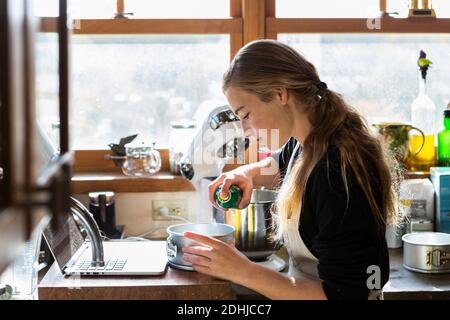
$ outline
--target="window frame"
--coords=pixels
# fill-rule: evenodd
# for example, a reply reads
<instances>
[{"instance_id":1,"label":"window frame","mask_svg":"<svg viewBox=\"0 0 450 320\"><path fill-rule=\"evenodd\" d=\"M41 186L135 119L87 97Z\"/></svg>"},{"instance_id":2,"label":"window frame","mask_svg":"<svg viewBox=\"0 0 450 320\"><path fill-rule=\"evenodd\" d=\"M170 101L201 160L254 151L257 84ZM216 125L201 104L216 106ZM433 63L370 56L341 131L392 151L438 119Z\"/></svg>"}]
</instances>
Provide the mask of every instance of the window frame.
<instances>
[{"instance_id":1,"label":"window frame","mask_svg":"<svg viewBox=\"0 0 450 320\"><path fill-rule=\"evenodd\" d=\"M258 39L277 39L279 33L406 33L450 33L450 18L397 18L386 16L379 17L382 29L367 29L367 18L280 18L276 16L276 0L230 0L230 18L218 19L130 19L122 18L100 19L82 19L74 21L73 34L228 34L230 38L230 59L248 42ZM100 154L107 154L110 150L75 150L75 173L100 172L109 171L113 169ZM40 26L42 32L56 32L56 18L42 17ZM161 171L168 171L168 149L158 149L162 154L163 166ZM124 13L124 0L117 0L117 13ZM387 0L380 0L380 11L385 11Z\"/></svg>"}]
</instances>

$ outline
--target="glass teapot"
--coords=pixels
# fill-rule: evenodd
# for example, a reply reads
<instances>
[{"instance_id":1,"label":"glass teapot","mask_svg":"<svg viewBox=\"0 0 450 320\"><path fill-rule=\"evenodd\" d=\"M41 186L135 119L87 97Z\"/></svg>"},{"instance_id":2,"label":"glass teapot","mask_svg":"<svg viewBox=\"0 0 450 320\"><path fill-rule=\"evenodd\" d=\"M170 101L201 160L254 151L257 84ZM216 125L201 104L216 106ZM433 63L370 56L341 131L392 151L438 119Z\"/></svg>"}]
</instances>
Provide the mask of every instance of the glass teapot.
<instances>
[{"instance_id":1,"label":"glass teapot","mask_svg":"<svg viewBox=\"0 0 450 320\"><path fill-rule=\"evenodd\" d=\"M140 143L136 143L130 144L125 147L126 151L126 158L122 165L122 170L125 175L130 176L147 176L152 175L156 173L160 170L161 166L161 156L158 150L155 149L155 141L149 145L142 142Z\"/></svg>"},{"instance_id":2,"label":"glass teapot","mask_svg":"<svg viewBox=\"0 0 450 320\"><path fill-rule=\"evenodd\" d=\"M387 145L398 162L404 167L408 161L409 158L418 154L422 149L424 145L425 141L425 136L422 130L409 124L392 122L383 122L385 123L373 124L373 125L378 131L381 141ZM412 150L409 139L409 133L411 130L415 130L419 132L419 133L422 138L420 145L416 150Z\"/></svg>"}]
</instances>

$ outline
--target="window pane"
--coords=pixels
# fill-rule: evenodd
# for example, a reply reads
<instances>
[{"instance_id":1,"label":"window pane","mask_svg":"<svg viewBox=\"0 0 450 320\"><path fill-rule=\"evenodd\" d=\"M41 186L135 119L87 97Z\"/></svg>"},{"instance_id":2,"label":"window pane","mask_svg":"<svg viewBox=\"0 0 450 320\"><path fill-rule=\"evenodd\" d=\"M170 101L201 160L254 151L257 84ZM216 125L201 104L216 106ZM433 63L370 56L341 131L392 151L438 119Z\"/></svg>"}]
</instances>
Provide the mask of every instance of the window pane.
<instances>
[{"instance_id":1,"label":"window pane","mask_svg":"<svg viewBox=\"0 0 450 320\"><path fill-rule=\"evenodd\" d=\"M36 116L38 124L52 141L57 148L59 148L59 83L58 60L58 35L55 33L38 33L36 37L35 73L36 99Z\"/></svg>"},{"instance_id":2,"label":"window pane","mask_svg":"<svg viewBox=\"0 0 450 320\"><path fill-rule=\"evenodd\" d=\"M58 0L33 0L33 6L34 12L36 16L52 17L56 17L59 16L59 4Z\"/></svg>"},{"instance_id":3,"label":"window pane","mask_svg":"<svg viewBox=\"0 0 450 320\"><path fill-rule=\"evenodd\" d=\"M433 8L435 9L437 18L450 18L450 1L446 0L434 0L433 3Z\"/></svg>"},{"instance_id":4,"label":"window pane","mask_svg":"<svg viewBox=\"0 0 450 320\"><path fill-rule=\"evenodd\" d=\"M438 124L442 122L442 110L446 108L450 98L450 74L448 70L448 62L450 58L450 35L400 35L396 34L386 35L297 35L280 34L278 39L293 46L315 65L323 81L327 82L330 88L343 94L346 101L358 109L367 117L370 122L387 121L411 121L410 105L418 94L419 82L419 73L417 65L417 60L420 50L424 50L428 54L428 58L433 61L433 65L428 74L429 94L437 108L436 120Z\"/></svg>"},{"instance_id":5,"label":"window pane","mask_svg":"<svg viewBox=\"0 0 450 320\"><path fill-rule=\"evenodd\" d=\"M72 18L113 18L117 10L117 6L116 8L117 1L115 0L69 0L69 11Z\"/></svg>"},{"instance_id":6,"label":"window pane","mask_svg":"<svg viewBox=\"0 0 450 320\"><path fill-rule=\"evenodd\" d=\"M69 11L71 18L113 18L116 11L116 0L69 0L68 5ZM58 0L34 0L34 5L36 16L54 17L58 16L59 5L58 4Z\"/></svg>"},{"instance_id":7,"label":"window pane","mask_svg":"<svg viewBox=\"0 0 450 320\"><path fill-rule=\"evenodd\" d=\"M277 17L288 18L313 18L317 17L332 18L347 18L372 17L379 12L379 0L342 0L338 1L334 0L316 0L312 1L308 0L276 0L276 13Z\"/></svg>"},{"instance_id":8,"label":"window pane","mask_svg":"<svg viewBox=\"0 0 450 320\"><path fill-rule=\"evenodd\" d=\"M125 12L133 12L133 17L160 18L226 18L230 17L230 0L192 0L188 1L184 0L125 0Z\"/></svg>"},{"instance_id":9,"label":"window pane","mask_svg":"<svg viewBox=\"0 0 450 320\"><path fill-rule=\"evenodd\" d=\"M227 103L221 91L222 76L229 63L229 35L199 35L179 36L175 35L129 36L76 36L72 37L73 42L72 51L72 84L73 108L71 122L73 145L76 149L108 148L109 143L118 142L120 138L136 133L143 139L156 139L158 148L168 147L169 121L185 118L196 118L205 114L205 108Z\"/></svg>"},{"instance_id":10,"label":"window pane","mask_svg":"<svg viewBox=\"0 0 450 320\"><path fill-rule=\"evenodd\" d=\"M395 17L403 17L403 18L408 16L408 12L409 6L410 1L406 0L387 0L387 12L397 12L400 14ZM435 0L431 1L432 6L435 10L437 18L446 18L450 17L450 1L446 0ZM419 0L419 7L421 3Z\"/></svg>"}]
</instances>

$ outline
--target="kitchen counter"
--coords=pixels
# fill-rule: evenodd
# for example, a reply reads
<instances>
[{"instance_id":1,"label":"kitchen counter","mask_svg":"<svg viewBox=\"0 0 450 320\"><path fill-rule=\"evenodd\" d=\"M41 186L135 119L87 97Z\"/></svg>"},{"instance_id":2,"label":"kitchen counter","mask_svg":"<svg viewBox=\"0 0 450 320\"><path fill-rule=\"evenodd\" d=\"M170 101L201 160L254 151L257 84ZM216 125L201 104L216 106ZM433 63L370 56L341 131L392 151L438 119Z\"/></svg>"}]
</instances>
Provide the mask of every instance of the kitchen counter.
<instances>
[{"instance_id":1,"label":"kitchen counter","mask_svg":"<svg viewBox=\"0 0 450 320\"><path fill-rule=\"evenodd\" d=\"M450 299L450 274L426 274L409 271L403 267L403 248L397 249L389 249L390 265L390 279L383 289L384 299L388 300L441 299ZM261 299L266 299L265 297L247 288L232 283L232 288L238 299L246 300ZM282 249L276 253L288 263L288 256L286 250ZM288 267L282 272L287 275Z\"/></svg>"},{"instance_id":2,"label":"kitchen counter","mask_svg":"<svg viewBox=\"0 0 450 320\"><path fill-rule=\"evenodd\" d=\"M186 271L174 269L168 266L165 274L160 276L110 276L98 277L86 276L82 277L76 276L63 276L57 264L53 263L49 270L43 278L38 286L38 296L39 300L66 300L70 299L77 300L95 300L99 299L112 300L120 300L124 299L135 300L179 300L199 300L216 299L221 300L234 298L231 288L230 282L216 279L209 276L200 274L196 272Z\"/></svg>"},{"instance_id":3,"label":"kitchen counter","mask_svg":"<svg viewBox=\"0 0 450 320\"><path fill-rule=\"evenodd\" d=\"M129 276L119 277L64 277L55 262L37 287L39 299L130 299L134 300L143 299L192 299L196 300L211 299L240 299L244 300L265 299L265 297L251 290L226 281L218 280L208 276L193 272L178 270L168 267L166 272L163 276L133 277ZM409 271L402 266L402 249L389 249L390 259L390 279L383 289L385 300L410 299L450 299L450 274L425 274ZM287 261L287 254L285 250L280 250L277 254ZM288 273L286 268L282 273Z\"/></svg>"},{"instance_id":4,"label":"kitchen counter","mask_svg":"<svg viewBox=\"0 0 450 320\"><path fill-rule=\"evenodd\" d=\"M402 248L397 249L389 249L390 261L390 281L383 287L384 299L388 300L399 299L450 299L450 274L426 274L410 271L403 267L403 252Z\"/></svg>"}]
</instances>

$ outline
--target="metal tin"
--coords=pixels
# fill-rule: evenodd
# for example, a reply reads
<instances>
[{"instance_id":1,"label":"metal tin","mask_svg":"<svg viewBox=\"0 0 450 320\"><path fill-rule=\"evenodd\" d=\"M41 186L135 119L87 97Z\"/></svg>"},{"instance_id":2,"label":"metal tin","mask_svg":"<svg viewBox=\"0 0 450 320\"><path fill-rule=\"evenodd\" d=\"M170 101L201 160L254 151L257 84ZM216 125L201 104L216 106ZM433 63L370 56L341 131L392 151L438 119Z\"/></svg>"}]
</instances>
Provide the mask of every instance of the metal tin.
<instances>
[{"instance_id":1,"label":"metal tin","mask_svg":"<svg viewBox=\"0 0 450 320\"><path fill-rule=\"evenodd\" d=\"M403 266L409 270L424 273L450 273L450 234L435 232L420 232L416 233L410 233L403 236L402 239L404 243L403 248Z\"/></svg>"},{"instance_id":2,"label":"metal tin","mask_svg":"<svg viewBox=\"0 0 450 320\"><path fill-rule=\"evenodd\" d=\"M227 243L233 243L235 228L230 225L218 223L189 223L183 224L173 225L167 228L168 238L167 237L166 250L167 252L169 265L175 268L186 270L193 270L191 263L184 260L183 255L182 248L192 246L196 244L196 242L183 236L185 231L189 231L204 234L218 239Z\"/></svg>"}]
</instances>

